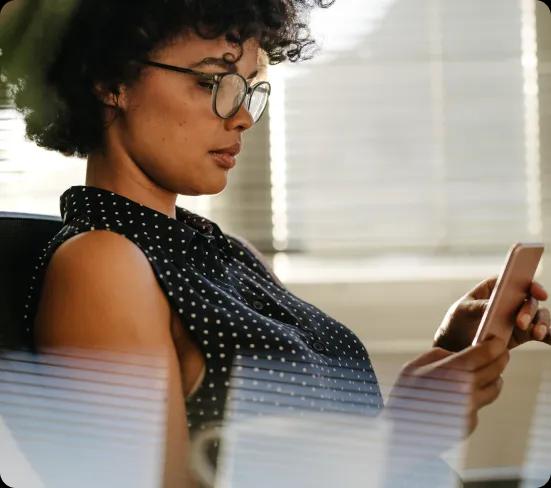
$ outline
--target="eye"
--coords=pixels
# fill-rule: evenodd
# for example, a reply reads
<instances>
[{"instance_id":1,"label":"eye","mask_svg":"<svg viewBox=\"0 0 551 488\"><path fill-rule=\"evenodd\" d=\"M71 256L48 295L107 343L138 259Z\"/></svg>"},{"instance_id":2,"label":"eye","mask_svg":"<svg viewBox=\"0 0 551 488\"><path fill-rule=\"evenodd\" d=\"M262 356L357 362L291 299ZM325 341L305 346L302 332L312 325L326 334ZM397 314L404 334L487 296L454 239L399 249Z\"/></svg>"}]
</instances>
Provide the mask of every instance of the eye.
<instances>
[{"instance_id":1,"label":"eye","mask_svg":"<svg viewBox=\"0 0 551 488\"><path fill-rule=\"evenodd\" d=\"M207 89L212 90L215 84L209 81L200 81L199 80L198 85Z\"/></svg>"}]
</instances>

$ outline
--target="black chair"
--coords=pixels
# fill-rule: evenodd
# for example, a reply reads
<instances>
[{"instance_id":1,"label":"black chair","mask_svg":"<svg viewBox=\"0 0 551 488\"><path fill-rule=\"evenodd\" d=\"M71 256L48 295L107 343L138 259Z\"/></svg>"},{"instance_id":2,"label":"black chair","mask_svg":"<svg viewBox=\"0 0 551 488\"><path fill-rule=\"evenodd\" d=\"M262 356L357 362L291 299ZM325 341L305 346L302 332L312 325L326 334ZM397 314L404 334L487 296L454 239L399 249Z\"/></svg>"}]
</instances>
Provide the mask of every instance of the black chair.
<instances>
[{"instance_id":1,"label":"black chair","mask_svg":"<svg viewBox=\"0 0 551 488\"><path fill-rule=\"evenodd\" d=\"M38 260L48 242L63 227L60 217L45 215L10 212L0 212L0 349L19 349L24 345L23 336L23 322L24 306L33 272Z\"/></svg>"}]
</instances>

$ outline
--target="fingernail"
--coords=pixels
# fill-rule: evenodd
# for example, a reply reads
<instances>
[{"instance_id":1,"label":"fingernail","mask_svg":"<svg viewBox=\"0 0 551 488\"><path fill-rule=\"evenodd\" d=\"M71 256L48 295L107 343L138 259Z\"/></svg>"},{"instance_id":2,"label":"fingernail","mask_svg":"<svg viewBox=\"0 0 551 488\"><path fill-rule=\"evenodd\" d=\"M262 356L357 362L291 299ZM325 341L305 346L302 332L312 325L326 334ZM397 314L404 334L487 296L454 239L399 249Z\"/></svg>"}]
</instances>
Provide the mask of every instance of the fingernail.
<instances>
[{"instance_id":1,"label":"fingernail","mask_svg":"<svg viewBox=\"0 0 551 488\"><path fill-rule=\"evenodd\" d=\"M528 314L526 313L521 316L520 321L523 329L526 329L529 325L531 320L531 316Z\"/></svg>"}]
</instances>

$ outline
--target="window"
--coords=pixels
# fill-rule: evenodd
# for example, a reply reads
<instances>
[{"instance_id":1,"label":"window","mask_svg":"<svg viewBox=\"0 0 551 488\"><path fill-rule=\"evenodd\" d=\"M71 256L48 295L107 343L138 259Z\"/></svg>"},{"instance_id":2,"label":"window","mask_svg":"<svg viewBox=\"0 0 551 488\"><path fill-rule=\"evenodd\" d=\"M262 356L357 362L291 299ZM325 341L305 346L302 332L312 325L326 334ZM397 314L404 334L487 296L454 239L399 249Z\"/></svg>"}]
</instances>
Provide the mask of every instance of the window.
<instances>
[{"instance_id":1,"label":"window","mask_svg":"<svg viewBox=\"0 0 551 488\"><path fill-rule=\"evenodd\" d=\"M385 0L371 3L375 19L353 2L338 2L328 11L318 11L314 24L324 42L324 52L311 63L278 70L275 92L285 108L274 115L273 125L284 127L271 136L274 147L284 146L273 163L284 176L279 188L286 199L274 207L274 220L284 222L274 234L276 248L307 253L371 255L384 252L440 253L447 254L501 252L515 239L538 239L541 233L537 146L537 96L528 85L535 67L522 59L535 55L534 45L523 38L523 29L535 28L523 26L522 2L515 0L481 2L396 2Z\"/></svg>"}]
</instances>

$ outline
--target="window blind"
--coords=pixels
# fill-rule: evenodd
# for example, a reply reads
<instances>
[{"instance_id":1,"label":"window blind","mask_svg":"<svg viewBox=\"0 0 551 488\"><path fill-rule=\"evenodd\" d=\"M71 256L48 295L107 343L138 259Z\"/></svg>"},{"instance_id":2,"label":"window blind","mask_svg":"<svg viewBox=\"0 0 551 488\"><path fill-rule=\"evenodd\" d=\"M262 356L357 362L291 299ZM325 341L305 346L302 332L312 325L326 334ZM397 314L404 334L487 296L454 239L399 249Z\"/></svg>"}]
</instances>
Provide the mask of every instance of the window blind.
<instances>
[{"instance_id":1,"label":"window blind","mask_svg":"<svg viewBox=\"0 0 551 488\"><path fill-rule=\"evenodd\" d=\"M315 61L274 71L284 107L277 115L279 139L271 144L285 144L284 157L272 162L286 175L280 189L287 196L280 208L274 207L274 220L282 219L286 224L274 238L278 249L309 254L372 254L395 251L444 254L502 252L513 240L539 238L540 232L537 132L529 129L537 125L537 94L527 89L527 78L536 68L523 66L523 58L536 52L529 35L535 36L535 16L526 15L525 9L536 9L532 3L516 0L420 0L412 1L370 0L359 6L354 2L338 2L329 10L319 12L313 24L324 49Z\"/></svg>"}]
</instances>

